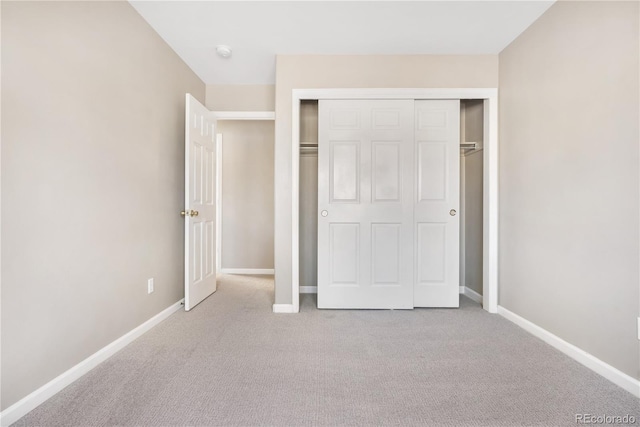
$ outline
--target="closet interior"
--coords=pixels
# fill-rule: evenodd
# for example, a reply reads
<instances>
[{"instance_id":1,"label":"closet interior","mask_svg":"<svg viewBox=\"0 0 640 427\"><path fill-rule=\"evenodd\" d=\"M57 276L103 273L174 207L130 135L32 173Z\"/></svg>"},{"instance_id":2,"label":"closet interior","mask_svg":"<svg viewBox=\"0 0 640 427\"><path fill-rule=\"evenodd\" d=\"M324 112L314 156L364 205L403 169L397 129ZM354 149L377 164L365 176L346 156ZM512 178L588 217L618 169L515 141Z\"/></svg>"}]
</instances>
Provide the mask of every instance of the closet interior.
<instances>
[{"instance_id":1,"label":"closet interior","mask_svg":"<svg viewBox=\"0 0 640 427\"><path fill-rule=\"evenodd\" d=\"M299 198L300 204L299 227L299 280L301 292L315 290L317 279L317 256L318 192L318 100L301 101L300 110L300 193Z\"/></svg>"},{"instance_id":2,"label":"closet interior","mask_svg":"<svg viewBox=\"0 0 640 427\"><path fill-rule=\"evenodd\" d=\"M461 100L460 123L460 138L461 142L460 159L460 208L461 213L460 222L460 286L464 286L468 294L479 296L483 295L483 157L484 127L484 100Z\"/></svg>"}]
</instances>

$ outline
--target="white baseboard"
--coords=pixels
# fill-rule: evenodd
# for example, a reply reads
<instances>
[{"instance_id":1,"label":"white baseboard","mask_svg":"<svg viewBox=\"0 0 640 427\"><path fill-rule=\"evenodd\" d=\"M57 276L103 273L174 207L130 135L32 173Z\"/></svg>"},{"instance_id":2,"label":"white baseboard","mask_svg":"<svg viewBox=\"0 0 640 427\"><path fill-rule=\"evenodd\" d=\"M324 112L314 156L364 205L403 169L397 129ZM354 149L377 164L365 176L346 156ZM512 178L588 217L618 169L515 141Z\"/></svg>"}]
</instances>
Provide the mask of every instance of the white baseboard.
<instances>
[{"instance_id":1,"label":"white baseboard","mask_svg":"<svg viewBox=\"0 0 640 427\"><path fill-rule=\"evenodd\" d=\"M464 295L476 302L482 304L483 302L483 296L480 294L465 286L459 286L459 293Z\"/></svg>"},{"instance_id":2,"label":"white baseboard","mask_svg":"<svg viewBox=\"0 0 640 427\"><path fill-rule=\"evenodd\" d=\"M221 268L219 271L220 274L226 274L249 275L274 275L274 269L247 269L225 268Z\"/></svg>"},{"instance_id":3,"label":"white baseboard","mask_svg":"<svg viewBox=\"0 0 640 427\"><path fill-rule=\"evenodd\" d=\"M483 296L475 291L468 287L464 287L463 294L477 303L482 304L483 302Z\"/></svg>"},{"instance_id":4,"label":"white baseboard","mask_svg":"<svg viewBox=\"0 0 640 427\"><path fill-rule=\"evenodd\" d=\"M0 423L2 427L8 426L15 422L60 391L75 381L142 335L174 313L181 308L184 300L180 300L129 332L106 346L33 392L0 413Z\"/></svg>"},{"instance_id":5,"label":"white baseboard","mask_svg":"<svg viewBox=\"0 0 640 427\"><path fill-rule=\"evenodd\" d=\"M294 313L294 309L293 304L273 304L273 312L276 313Z\"/></svg>"},{"instance_id":6,"label":"white baseboard","mask_svg":"<svg viewBox=\"0 0 640 427\"><path fill-rule=\"evenodd\" d=\"M626 374L583 350L529 321L501 306L498 306L498 314L514 323L533 335L541 339L553 347L577 361L610 381L628 391L640 399L640 381Z\"/></svg>"},{"instance_id":7,"label":"white baseboard","mask_svg":"<svg viewBox=\"0 0 640 427\"><path fill-rule=\"evenodd\" d=\"M302 294L313 294L317 293L317 286L300 286L299 288L299 292Z\"/></svg>"}]
</instances>

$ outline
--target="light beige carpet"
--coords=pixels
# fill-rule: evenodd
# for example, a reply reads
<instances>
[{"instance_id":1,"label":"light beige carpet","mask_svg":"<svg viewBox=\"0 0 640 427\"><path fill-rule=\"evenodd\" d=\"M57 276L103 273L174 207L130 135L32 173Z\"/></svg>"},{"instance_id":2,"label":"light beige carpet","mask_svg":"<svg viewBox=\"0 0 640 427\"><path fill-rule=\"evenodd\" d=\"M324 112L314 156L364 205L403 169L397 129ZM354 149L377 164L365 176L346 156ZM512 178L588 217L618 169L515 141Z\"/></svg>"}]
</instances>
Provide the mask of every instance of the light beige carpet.
<instances>
[{"instance_id":1,"label":"light beige carpet","mask_svg":"<svg viewBox=\"0 0 640 427\"><path fill-rule=\"evenodd\" d=\"M219 290L189 313L180 311L17 422L16 426L327 426L349 425L376 426L576 426L575 414L634 415L640 424L640 400L498 316L489 314L464 297L460 309L418 309L409 311L337 310L316 310L315 295L302 295L300 315L272 314L273 282L269 277L225 276L219 280Z\"/></svg>"}]
</instances>

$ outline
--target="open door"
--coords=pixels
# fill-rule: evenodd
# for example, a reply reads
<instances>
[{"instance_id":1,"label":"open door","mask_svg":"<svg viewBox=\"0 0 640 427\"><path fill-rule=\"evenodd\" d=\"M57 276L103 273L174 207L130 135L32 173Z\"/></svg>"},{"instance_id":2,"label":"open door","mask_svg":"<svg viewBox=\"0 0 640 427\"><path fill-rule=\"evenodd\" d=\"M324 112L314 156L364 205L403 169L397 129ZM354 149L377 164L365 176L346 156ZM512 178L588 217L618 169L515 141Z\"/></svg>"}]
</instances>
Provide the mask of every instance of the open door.
<instances>
[{"instance_id":1,"label":"open door","mask_svg":"<svg viewBox=\"0 0 640 427\"><path fill-rule=\"evenodd\" d=\"M185 219L185 310L190 310L216 290L216 125L216 120L211 112L190 94L186 94L185 147L185 209L182 213Z\"/></svg>"}]
</instances>

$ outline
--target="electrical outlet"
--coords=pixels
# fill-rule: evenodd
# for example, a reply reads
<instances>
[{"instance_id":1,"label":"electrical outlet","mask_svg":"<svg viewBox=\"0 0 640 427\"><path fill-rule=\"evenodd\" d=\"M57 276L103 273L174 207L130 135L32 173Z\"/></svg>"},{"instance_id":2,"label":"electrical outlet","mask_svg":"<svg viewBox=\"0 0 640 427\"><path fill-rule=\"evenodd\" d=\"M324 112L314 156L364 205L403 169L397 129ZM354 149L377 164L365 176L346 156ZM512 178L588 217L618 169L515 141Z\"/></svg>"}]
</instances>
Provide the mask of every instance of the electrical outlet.
<instances>
[{"instance_id":1,"label":"electrical outlet","mask_svg":"<svg viewBox=\"0 0 640 427\"><path fill-rule=\"evenodd\" d=\"M154 292L154 278L149 278L148 281L147 286L148 284L148 294L150 294Z\"/></svg>"}]
</instances>

